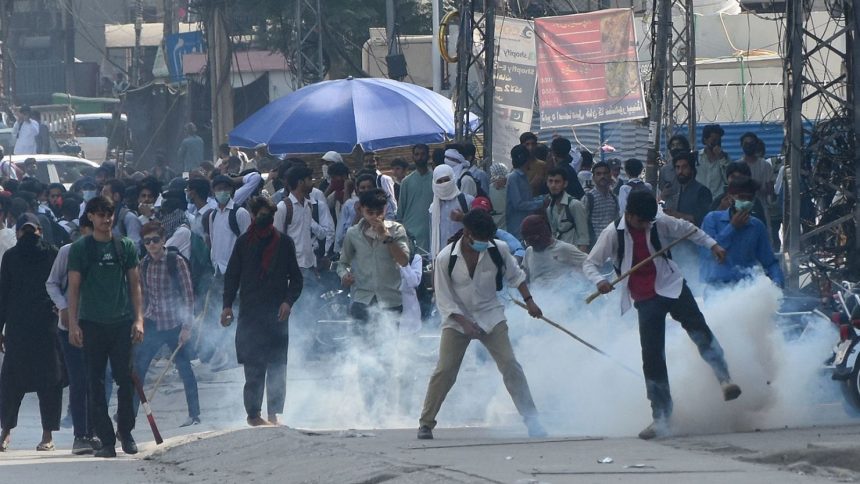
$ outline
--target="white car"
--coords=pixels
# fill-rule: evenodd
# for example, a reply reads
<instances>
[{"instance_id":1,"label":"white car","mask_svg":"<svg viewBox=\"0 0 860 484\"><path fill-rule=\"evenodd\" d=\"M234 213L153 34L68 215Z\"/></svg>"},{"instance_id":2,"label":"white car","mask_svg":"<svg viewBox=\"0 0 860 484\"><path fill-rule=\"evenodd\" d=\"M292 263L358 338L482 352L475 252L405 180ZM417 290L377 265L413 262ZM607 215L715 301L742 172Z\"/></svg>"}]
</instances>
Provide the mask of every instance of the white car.
<instances>
[{"instance_id":1,"label":"white car","mask_svg":"<svg viewBox=\"0 0 860 484\"><path fill-rule=\"evenodd\" d=\"M92 113L88 114L75 114L76 138L82 149L85 157L100 162L107 160L109 143L113 124L113 117L111 113ZM127 116L123 113L118 129L127 130Z\"/></svg>"},{"instance_id":2,"label":"white car","mask_svg":"<svg viewBox=\"0 0 860 484\"><path fill-rule=\"evenodd\" d=\"M85 159L72 156L53 154L39 154L35 155L15 155L11 156L11 160L20 168L24 170L24 161L33 157L37 163L37 167L36 178L43 183L47 184L54 183L61 183L68 189L75 182L84 176L93 176L94 171L100 166L99 164Z\"/></svg>"}]
</instances>

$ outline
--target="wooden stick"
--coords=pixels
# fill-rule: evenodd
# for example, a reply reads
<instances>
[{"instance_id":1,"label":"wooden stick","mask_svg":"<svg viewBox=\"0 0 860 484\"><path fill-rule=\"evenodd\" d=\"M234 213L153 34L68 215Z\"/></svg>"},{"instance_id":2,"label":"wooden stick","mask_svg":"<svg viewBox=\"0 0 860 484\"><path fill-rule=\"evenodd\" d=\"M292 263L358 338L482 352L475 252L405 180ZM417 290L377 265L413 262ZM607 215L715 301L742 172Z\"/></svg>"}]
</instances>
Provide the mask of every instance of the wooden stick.
<instances>
[{"instance_id":1,"label":"wooden stick","mask_svg":"<svg viewBox=\"0 0 860 484\"><path fill-rule=\"evenodd\" d=\"M681 242L687 239L698 232L699 228L694 230L665 247L637 264L610 283L611 286L614 287L633 273L658 257L668 252L672 248ZM602 294L597 290L586 299L586 303L589 304Z\"/></svg>"},{"instance_id":2,"label":"wooden stick","mask_svg":"<svg viewBox=\"0 0 860 484\"><path fill-rule=\"evenodd\" d=\"M144 410L147 419L151 428L156 444L159 445L163 443L163 440L156 423L150 406L145 394L141 383L136 373L132 371L132 380L136 391L140 400L140 403Z\"/></svg>"},{"instance_id":3,"label":"wooden stick","mask_svg":"<svg viewBox=\"0 0 860 484\"><path fill-rule=\"evenodd\" d=\"M558 329L576 340L590 349L609 359L630 373L638 377L642 377L642 374L611 357L611 356L598 348L565 328L559 324L542 315L538 318ZM514 298L510 298L514 303L522 308L527 310L528 308L524 303Z\"/></svg>"},{"instance_id":4,"label":"wooden stick","mask_svg":"<svg viewBox=\"0 0 860 484\"><path fill-rule=\"evenodd\" d=\"M154 384L151 390L148 398L149 402L154 401L154 398L162 380L168 371L171 367L178 353L184 345L183 343L178 343L176 348L173 352L168 361L166 366Z\"/></svg>"}]
</instances>

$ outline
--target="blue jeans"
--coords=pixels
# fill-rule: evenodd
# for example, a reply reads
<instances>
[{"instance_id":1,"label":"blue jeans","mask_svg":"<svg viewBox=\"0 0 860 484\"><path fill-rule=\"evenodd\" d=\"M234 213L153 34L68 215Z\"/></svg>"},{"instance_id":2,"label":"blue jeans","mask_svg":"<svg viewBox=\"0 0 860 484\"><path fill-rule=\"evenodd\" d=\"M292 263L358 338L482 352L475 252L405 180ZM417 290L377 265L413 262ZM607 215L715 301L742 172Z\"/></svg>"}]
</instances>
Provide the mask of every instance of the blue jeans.
<instances>
[{"instance_id":1,"label":"blue jeans","mask_svg":"<svg viewBox=\"0 0 860 484\"><path fill-rule=\"evenodd\" d=\"M134 349L134 366L136 373L143 383L151 362L162 346L167 345L171 353L176 350L178 343L181 328L177 327L170 330L160 331L156 329L156 324L150 320L145 320L144 341ZM176 367L182 380L185 392L189 415L191 417L199 417L200 413L198 390L196 378L192 369L189 356L191 352L189 345L183 345L177 354L175 360ZM135 393L134 400L134 412L137 416L139 400Z\"/></svg>"}]
</instances>

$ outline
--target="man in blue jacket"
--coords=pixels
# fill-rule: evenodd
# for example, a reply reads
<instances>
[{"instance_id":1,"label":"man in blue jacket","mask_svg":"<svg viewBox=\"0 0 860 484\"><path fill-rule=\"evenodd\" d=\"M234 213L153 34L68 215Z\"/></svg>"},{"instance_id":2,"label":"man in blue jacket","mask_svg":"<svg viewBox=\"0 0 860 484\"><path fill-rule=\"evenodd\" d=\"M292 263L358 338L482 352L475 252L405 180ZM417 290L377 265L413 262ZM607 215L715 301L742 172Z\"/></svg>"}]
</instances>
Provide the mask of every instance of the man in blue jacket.
<instances>
[{"instance_id":1,"label":"man in blue jacket","mask_svg":"<svg viewBox=\"0 0 860 484\"><path fill-rule=\"evenodd\" d=\"M709 257L702 256L702 276L709 285L717 287L735 283L749 277L757 266L761 266L770 279L779 286L784 286L784 277L779 261L775 255L769 237L766 225L760 219L750 216L759 184L749 177L740 177L729 183L728 195L733 198L733 204L726 210L710 212L703 221L702 229L727 251L727 255L724 264L717 264Z\"/></svg>"}]
</instances>

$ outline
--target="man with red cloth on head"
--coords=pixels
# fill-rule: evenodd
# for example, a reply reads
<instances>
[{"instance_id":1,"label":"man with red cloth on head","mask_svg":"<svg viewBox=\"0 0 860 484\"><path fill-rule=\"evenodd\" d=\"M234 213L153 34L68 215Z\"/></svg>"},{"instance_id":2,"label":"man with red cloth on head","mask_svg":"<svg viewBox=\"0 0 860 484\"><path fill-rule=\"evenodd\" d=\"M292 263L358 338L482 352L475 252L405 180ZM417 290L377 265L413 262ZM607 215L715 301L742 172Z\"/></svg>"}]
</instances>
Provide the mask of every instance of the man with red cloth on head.
<instances>
[{"instance_id":1,"label":"man with red cloth on head","mask_svg":"<svg viewBox=\"0 0 860 484\"><path fill-rule=\"evenodd\" d=\"M220 323L226 327L232 323L233 317L232 307L238 291L241 309L236 334L236 347L238 363L243 365L246 380L243 393L248 425L278 425L277 414L281 414L285 403L288 332L288 319L292 307L301 294L303 283L302 274L297 261L295 244L290 237L280 233L273 227L275 208L271 201L264 197L256 197L251 201L250 206L254 220L248 231L237 238L224 277L223 309ZM264 388L267 395L268 420L261 419L261 411Z\"/></svg>"}]
</instances>

